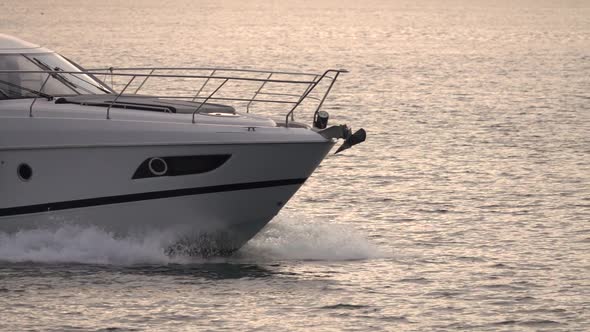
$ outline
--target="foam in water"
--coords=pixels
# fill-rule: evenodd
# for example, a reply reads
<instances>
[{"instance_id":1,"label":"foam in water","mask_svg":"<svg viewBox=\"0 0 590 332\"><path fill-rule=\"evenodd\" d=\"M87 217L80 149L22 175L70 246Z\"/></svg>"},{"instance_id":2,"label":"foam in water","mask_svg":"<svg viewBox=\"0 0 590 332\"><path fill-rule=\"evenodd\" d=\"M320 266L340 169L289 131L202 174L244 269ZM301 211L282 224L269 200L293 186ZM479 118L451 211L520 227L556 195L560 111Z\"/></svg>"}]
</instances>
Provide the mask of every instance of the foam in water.
<instances>
[{"instance_id":1,"label":"foam in water","mask_svg":"<svg viewBox=\"0 0 590 332\"><path fill-rule=\"evenodd\" d=\"M55 263L72 262L94 264L119 264L123 265L145 263L165 263L169 261L169 257L164 254L164 241L169 239L165 234L145 234L140 237L131 237L117 238L113 234L94 227L67 225L54 229L45 229L25 230L12 234L0 233L0 261L19 262L30 261L34 262Z\"/></svg>"},{"instance_id":2,"label":"foam in water","mask_svg":"<svg viewBox=\"0 0 590 332\"><path fill-rule=\"evenodd\" d=\"M294 215L281 214L260 233L242 248L239 253L244 258L252 257L266 259L293 260L352 260L376 258L382 256L378 248L367 240L368 239L351 225L330 223L324 221L303 219Z\"/></svg>"},{"instance_id":3,"label":"foam in water","mask_svg":"<svg viewBox=\"0 0 590 332\"><path fill-rule=\"evenodd\" d=\"M170 257L165 254L165 249L173 240L173 234L162 232L145 233L133 236L119 237L95 227L68 225L55 229L23 230L13 234L0 233L0 261L11 262L74 263L123 265L142 264L158 264L196 262L194 258L178 257ZM376 247L371 244L351 226L304 220L293 216L280 215L233 257L230 261L289 260L345 260L375 258L379 255Z\"/></svg>"}]
</instances>

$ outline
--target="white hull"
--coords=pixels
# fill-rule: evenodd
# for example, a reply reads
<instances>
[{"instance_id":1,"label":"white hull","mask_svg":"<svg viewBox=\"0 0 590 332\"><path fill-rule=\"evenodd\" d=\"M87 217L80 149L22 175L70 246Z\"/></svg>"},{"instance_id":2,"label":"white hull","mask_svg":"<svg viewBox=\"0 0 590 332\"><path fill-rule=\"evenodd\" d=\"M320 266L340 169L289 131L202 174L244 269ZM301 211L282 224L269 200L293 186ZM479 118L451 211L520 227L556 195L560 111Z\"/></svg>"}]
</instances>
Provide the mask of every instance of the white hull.
<instances>
[{"instance_id":1,"label":"white hull","mask_svg":"<svg viewBox=\"0 0 590 332\"><path fill-rule=\"evenodd\" d=\"M13 232L27 228L53 227L68 223L92 225L117 234L124 234L155 230L178 232L180 237L204 235L223 238L214 245L223 252L238 249L271 220L311 174L332 146L332 142L319 143L190 145L76 148L17 149L0 152L3 163L0 174L0 182L6 184L0 188L0 231ZM142 160L156 156L211 155L212 154L231 154L229 160L218 168L207 173L172 177L159 177L143 179L132 179L132 175ZM30 181L21 181L14 173L15 166L25 161L32 166L34 174Z\"/></svg>"},{"instance_id":2,"label":"white hull","mask_svg":"<svg viewBox=\"0 0 590 332\"><path fill-rule=\"evenodd\" d=\"M254 189L150 200L73 209L0 218L2 231L13 232L25 229L55 229L67 225L91 226L111 232L118 236L132 236L155 231L172 235L169 245L173 246L179 242L190 241L190 250L199 252L228 253L238 249L266 225L278 212L283 207L276 202L285 202L298 190L299 184L272 188ZM207 243L202 243L205 236Z\"/></svg>"}]
</instances>

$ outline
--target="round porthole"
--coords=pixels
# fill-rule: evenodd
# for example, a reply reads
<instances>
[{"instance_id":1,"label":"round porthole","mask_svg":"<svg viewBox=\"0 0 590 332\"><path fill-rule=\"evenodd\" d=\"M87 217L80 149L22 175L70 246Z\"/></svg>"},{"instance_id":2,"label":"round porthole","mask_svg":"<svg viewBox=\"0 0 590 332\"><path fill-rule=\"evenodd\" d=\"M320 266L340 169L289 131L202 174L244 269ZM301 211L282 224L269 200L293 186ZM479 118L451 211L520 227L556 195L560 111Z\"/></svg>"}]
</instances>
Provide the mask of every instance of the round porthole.
<instances>
[{"instance_id":1,"label":"round porthole","mask_svg":"<svg viewBox=\"0 0 590 332\"><path fill-rule=\"evenodd\" d=\"M148 163L148 167L150 171L153 175L160 176L164 175L168 171L168 167L166 161L161 158L160 158L155 157L150 159Z\"/></svg>"},{"instance_id":2,"label":"round porthole","mask_svg":"<svg viewBox=\"0 0 590 332\"><path fill-rule=\"evenodd\" d=\"M25 163L21 164L20 164L17 169L17 173L20 179L24 181L27 181L31 179L33 174L32 168L27 164Z\"/></svg>"}]
</instances>

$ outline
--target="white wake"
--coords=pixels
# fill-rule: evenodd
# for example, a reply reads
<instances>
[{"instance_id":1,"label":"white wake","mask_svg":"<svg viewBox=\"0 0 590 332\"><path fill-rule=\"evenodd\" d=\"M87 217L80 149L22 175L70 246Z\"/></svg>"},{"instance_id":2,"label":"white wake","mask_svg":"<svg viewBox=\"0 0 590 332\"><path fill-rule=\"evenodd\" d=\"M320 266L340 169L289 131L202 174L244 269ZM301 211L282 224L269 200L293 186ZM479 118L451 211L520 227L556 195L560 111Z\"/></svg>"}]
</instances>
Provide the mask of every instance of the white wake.
<instances>
[{"instance_id":1,"label":"white wake","mask_svg":"<svg viewBox=\"0 0 590 332\"><path fill-rule=\"evenodd\" d=\"M273 220L264 230L245 245L240 251L238 257L272 260L326 260L330 261L367 259L383 257L379 248L370 242L365 235L349 224L338 224L316 220L309 220L300 216L282 214Z\"/></svg>"},{"instance_id":2,"label":"white wake","mask_svg":"<svg viewBox=\"0 0 590 332\"><path fill-rule=\"evenodd\" d=\"M45 229L25 230L9 234L0 232L0 261L10 262L73 263L122 265L184 263L204 262L205 260L191 257L170 257L165 254L165 249L173 240L173 235L160 232L146 233L134 236L118 237L113 234L95 227L66 225L56 229ZM379 257L379 250L352 226L319 221L310 221L300 217L279 215L261 232L232 257L220 261L238 262L242 261L257 262L266 262L274 260L346 260L367 259Z\"/></svg>"},{"instance_id":3,"label":"white wake","mask_svg":"<svg viewBox=\"0 0 590 332\"><path fill-rule=\"evenodd\" d=\"M118 238L111 234L95 227L66 225L56 229L45 229L25 230L12 234L0 233L0 261L17 262L70 263L105 264L115 264L120 265L150 263L166 263L170 261L169 257L164 254L164 241L169 239L163 234L143 234L143 236Z\"/></svg>"}]
</instances>

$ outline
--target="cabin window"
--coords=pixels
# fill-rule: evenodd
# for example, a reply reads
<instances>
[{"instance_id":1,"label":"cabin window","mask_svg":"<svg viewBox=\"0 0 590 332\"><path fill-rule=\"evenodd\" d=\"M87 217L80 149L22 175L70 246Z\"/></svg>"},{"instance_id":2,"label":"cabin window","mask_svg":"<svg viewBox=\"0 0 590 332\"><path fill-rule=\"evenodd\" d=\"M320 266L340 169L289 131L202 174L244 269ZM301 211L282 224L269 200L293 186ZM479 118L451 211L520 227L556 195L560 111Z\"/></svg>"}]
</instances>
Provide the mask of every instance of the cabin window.
<instances>
[{"instance_id":1,"label":"cabin window","mask_svg":"<svg viewBox=\"0 0 590 332\"><path fill-rule=\"evenodd\" d=\"M80 69L70 62L57 54L51 53L46 53L42 54L0 54L0 99L30 98L43 95L58 96L89 94L100 94L109 93L108 89L92 77L85 74L73 74L59 73L62 71L80 72ZM38 71L51 71L52 73L42 73ZM20 72L1 72L3 71L22 71ZM47 78L47 81L43 87L43 84ZM51 75L48 80L48 75Z\"/></svg>"}]
</instances>

